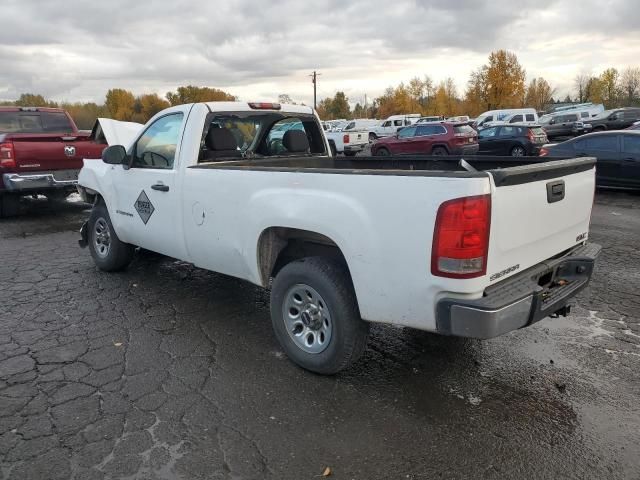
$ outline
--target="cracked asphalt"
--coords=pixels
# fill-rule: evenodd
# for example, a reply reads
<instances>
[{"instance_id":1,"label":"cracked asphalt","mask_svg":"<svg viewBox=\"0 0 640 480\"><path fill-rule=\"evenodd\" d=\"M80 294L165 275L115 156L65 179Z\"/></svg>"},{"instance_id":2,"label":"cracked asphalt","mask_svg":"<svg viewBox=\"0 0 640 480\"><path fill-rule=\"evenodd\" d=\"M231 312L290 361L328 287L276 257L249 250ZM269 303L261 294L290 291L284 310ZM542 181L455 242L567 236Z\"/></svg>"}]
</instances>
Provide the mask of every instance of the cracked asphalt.
<instances>
[{"instance_id":1,"label":"cracked asphalt","mask_svg":"<svg viewBox=\"0 0 640 480\"><path fill-rule=\"evenodd\" d=\"M97 271L88 252L77 247L78 228L89 212L81 202L52 205L43 200L26 200L19 218L0 220L0 479L319 479L327 466L335 479L515 479L640 479L640 254L640 195L598 192L590 237L604 247L592 284L581 294L570 318L544 320L535 326L486 342L441 337L401 328L374 326L364 357L350 370L334 377L315 376L292 365L280 350L271 332L266 293L251 285L143 251L126 272L111 275Z\"/></svg>"}]
</instances>

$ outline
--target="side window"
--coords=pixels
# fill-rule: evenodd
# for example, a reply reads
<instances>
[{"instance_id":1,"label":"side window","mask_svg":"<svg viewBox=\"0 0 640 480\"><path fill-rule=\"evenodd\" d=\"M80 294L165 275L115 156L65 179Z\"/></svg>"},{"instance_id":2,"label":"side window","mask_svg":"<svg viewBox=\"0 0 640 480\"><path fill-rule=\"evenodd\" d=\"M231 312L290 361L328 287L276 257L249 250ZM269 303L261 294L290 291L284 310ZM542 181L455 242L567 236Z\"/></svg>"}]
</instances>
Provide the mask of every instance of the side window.
<instances>
[{"instance_id":1,"label":"side window","mask_svg":"<svg viewBox=\"0 0 640 480\"><path fill-rule=\"evenodd\" d=\"M394 126L403 126L403 121L401 120L394 120Z\"/></svg>"},{"instance_id":2,"label":"side window","mask_svg":"<svg viewBox=\"0 0 640 480\"><path fill-rule=\"evenodd\" d=\"M624 119L627 120L635 120L640 119L640 111L636 110L631 110L627 111L624 111Z\"/></svg>"},{"instance_id":3,"label":"side window","mask_svg":"<svg viewBox=\"0 0 640 480\"><path fill-rule=\"evenodd\" d=\"M391 126L391 121L385 121L382 125L382 127L387 127Z\"/></svg>"},{"instance_id":4,"label":"side window","mask_svg":"<svg viewBox=\"0 0 640 480\"><path fill-rule=\"evenodd\" d=\"M480 139L484 139L491 138L495 137L498 129L497 127L491 127L480 131L478 135Z\"/></svg>"},{"instance_id":5,"label":"side window","mask_svg":"<svg viewBox=\"0 0 640 480\"><path fill-rule=\"evenodd\" d=\"M511 119L509 123L515 123L522 122L523 120L523 116L521 115L514 115Z\"/></svg>"},{"instance_id":6,"label":"side window","mask_svg":"<svg viewBox=\"0 0 640 480\"><path fill-rule=\"evenodd\" d=\"M132 163L132 168L143 168L172 169L174 164L175 155L180 135L183 118L183 113L175 113L160 118L147 128L147 129L137 141L135 145L134 157Z\"/></svg>"},{"instance_id":7,"label":"side window","mask_svg":"<svg viewBox=\"0 0 640 480\"><path fill-rule=\"evenodd\" d=\"M434 130L434 134L437 135L442 135L447 133L447 131L445 127L440 125L436 125L432 127Z\"/></svg>"},{"instance_id":8,"label":"side window","mask_svg":"<svg viewBox=\"0 0 640 480\"><path fill-rule=\"evenodd\" d=\"M535 120L535 116L532 114L526 114L526 121L529 122L534 122Z\"/></svg>"},{"instance_id":9,"label":"side window","mask_svg":"<svg viewBox=\"0 0 640 480\"><path fill-rule=\"evenodd\" d=\"M623 137L624 141L624 145L623 149L625 153L640 154L640 136L634 135L625 135Z\"/></svg>"},{"instance_id":10,"label":"side window","mask_svg":"<svg viewBox=\"0 0 640 480\"><path fill-rule=\"evenodd\" d=\"M70 122L68 118L65 113L59 112L41 112L41 117L44 131L49 132L60 132L65 133L72 132L72 128Z\"/></svg>"},{"instance_id":11,"label":"side window","mask_svg":"<svg viewBox=\"0 0 640 480\"><path fill-rule=\"evenodd\" d=\"M414 137L416 132L416 127L408 127L401 129L398 134L399 139L400 138L405 138Z\"/></svg>"},{"instance_id":12,"label":"side window","mask_svg":"<svg viewBox=\"0 0 640 480\"><path fill-rule=\"evenodd\" d=\"M594 150L605 151L618 152L618 140L617 135L608 135L604 136L600 135L586 139L586 148L589 150Z\"/></svg>"},{"instance_id":13,"label":"side window","mask_svg":"<svg viewBox=\"0 0 640 480\"><path fill-rule=\"evenodd\" d=\"M416 134L414 135L419 136L425 136L430 135L429 131L429 127L422 125L421 125L417 127Z\"/></svg>"},{"instance_id":14,"label":"side window","mask_svg":"<svg viewBox=\"0 0 640 480\"><path fill-rule=\"evenodd\" d=\"M580 113L581 118L589 118L589 112L581 112L581 115Z\"/></svg>"},{"instance_id":15,"label":"side window","mask_svg":"<svg viewBox=\"0 0 640 480\"><path fill-rule=\"evenodd\" d=\"M499 136L502 137L510 137L516 135L517 131L517 127L505 126L500 129L500 133Z\"/></svg>"},{"instance_id":16,"label":"side window","mask_svg":"<svg viewBox=\"0 0 640 480\"><path fill-rule=\"evenodd\" d=\"M574 121L572 122L578 121L578 116L575 114L568 116L569 120L570 121Z\"/></svg>"}]
</instances>

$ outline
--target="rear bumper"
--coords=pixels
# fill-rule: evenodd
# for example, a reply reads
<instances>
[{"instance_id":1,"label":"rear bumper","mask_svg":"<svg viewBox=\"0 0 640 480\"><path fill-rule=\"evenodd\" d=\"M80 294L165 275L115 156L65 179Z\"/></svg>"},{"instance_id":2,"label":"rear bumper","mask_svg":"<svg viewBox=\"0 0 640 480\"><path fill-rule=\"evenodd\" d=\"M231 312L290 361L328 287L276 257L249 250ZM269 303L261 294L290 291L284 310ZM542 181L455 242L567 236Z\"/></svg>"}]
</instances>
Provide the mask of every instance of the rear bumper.
<instances>
[{"instance_id":1,"label":"rear bumper","mask_svg":"<svg viewBox=\"0 0 640 480\"><path fill-rule=\"evenodd\" d=\"M450 154L453 155L474 155L478 153L479 149L479 144L474 144L470 145L467 145L456 148L453 149Z\"/></svg>"},{"instance_id":2,"label":"rear bumper","mask_svg":"<svg viewBox=\"0 0 640 480\"><path fill-rule=\"evenodd\" d=\"M344 152L351 153L358 153L363 151L366 146L368 146L368 143L364 144L353 144L345 145L344 148Z\"/></svg>"},{"instance_id":3,"label":"rear bumper","mask_svg":"<svg viewBox=\"0 0 640 480\"><path fill-rule=\"evenodd\" d=\"M6 190L20 192L37 191L69 187L68 188L73 189L77 185L79 169L73 169L67 170L21 173L6 173L2 175L3 185Z\"/></svg>"},{"instance_id":4,"label":"rear bumper","mask_svg":"<svg viewBox=\"0 0 640 480\"><path fill-rule=\"evenodd\" d=\"M599 245L590 243L576 247L561 257L543 262L515 276L487 288L484 298L474 300L465 300L446 298L439 301L437 307L437 331L442 334L474 338L492 338L520 328L528 326L546 317L556 315L566 315L569 311L568 301L588 285L593 272L595 261L601 250Z\"/></svg>"}]
</instances>

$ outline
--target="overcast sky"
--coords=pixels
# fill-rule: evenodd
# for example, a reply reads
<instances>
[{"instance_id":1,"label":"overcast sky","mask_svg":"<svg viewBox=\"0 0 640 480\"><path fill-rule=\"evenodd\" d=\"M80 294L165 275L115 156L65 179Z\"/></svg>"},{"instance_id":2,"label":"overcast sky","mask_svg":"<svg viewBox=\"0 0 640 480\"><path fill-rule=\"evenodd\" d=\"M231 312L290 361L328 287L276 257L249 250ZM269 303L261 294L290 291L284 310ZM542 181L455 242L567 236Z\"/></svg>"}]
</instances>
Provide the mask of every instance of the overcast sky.
<instances>
[{"instance_id":1,"label":"overcast sky","mask_svg":"<svg viewBox=\"0 0 640 480\"><path fill-rule=\"evenodd\" d=\"M57 100L102 102L107 89L119 86L137 93L152 92L164 94L180 85L191 84L221 88L244 99L270 100L285 92L298 101L312 102L312 84L308 76L314 68L323 74L318 79L319 99L343 89L353 102L380 95L386 87L428 73L436 82L451 75L462 93L470 72L487 61L489 52L503 47L516 53L529 78L543 75L563 96L574 88L572 79L578 72L597 73L608 66L640 65L640 11L636 1L626 0L503 0L435 0L431 1L375 0L336 1L176 0L64 0L2 0L0 38L0 93L1 99L13 99L23 92L40 93Z\"/></svg>"}]
</instances>

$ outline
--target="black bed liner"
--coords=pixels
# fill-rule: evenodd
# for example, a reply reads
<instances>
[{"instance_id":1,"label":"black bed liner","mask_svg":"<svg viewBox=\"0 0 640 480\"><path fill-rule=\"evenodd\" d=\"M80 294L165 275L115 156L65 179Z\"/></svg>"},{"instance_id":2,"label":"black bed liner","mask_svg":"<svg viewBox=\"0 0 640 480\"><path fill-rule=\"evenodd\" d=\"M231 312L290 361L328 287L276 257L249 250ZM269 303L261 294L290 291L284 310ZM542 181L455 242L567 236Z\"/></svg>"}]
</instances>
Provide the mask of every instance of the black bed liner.
<instances>
[{"instance_id":1,"label":"black bed liner","mask_svg":"<svg viewBox=\"0 0 640 480\"><path fill-rule=\"evenodd\" d=\"M190 167L196 169L210 169L338 174L373 175L418 176L460 178L478 178L486 177L488 172L493 176L496 187L508 186L555 178L592 169L596 162L596 158L588 157L546 161L540 157L442 156L431 157L425 156L338 157L290 156L292 157L265 158L203 163ZM478 171L466 171L459 163L462 158Z\"/></svg>"}]
</instances>

